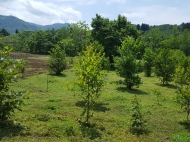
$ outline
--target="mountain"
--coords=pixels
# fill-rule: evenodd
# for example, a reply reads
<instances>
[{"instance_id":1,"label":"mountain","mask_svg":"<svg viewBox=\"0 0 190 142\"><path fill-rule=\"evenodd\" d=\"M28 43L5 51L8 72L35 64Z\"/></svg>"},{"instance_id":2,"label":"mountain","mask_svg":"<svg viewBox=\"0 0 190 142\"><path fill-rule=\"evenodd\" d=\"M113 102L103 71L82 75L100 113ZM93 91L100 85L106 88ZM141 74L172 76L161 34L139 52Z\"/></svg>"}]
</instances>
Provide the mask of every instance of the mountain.
<instances>
[{"instance_id":1,"label":"mountain","mask_svg":"<svg viewBox=\"0 0 190 142\"><path fill-rule=\"evenodd\" d=\"M7 31L11 34L15 33L16 29L20 32L21 31L29 31L44 30L48 30L53 28L56 29L60 29L62 27L67 27L68 25L68 23L63 23L65 24L60 23L56 23L51 25L45 25L45 26L32 23L28 22L26 22L16 17L12 16L6 16L0 15L0 30L4 28Z\"/></svg>"}]
</instances>

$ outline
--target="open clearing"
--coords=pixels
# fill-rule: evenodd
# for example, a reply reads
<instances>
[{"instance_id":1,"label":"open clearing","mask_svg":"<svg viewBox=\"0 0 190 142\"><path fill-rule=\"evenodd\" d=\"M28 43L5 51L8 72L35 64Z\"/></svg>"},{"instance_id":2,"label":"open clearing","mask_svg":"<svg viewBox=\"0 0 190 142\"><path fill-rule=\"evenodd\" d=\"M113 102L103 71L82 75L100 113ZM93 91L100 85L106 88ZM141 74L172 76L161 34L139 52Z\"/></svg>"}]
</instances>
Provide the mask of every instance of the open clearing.
<instances>
[{"instance_id":1,"label":"open clearing","mask_svg":"<svg viewBox=\"0 0 190 142\"><path fill-rule=\"evenodd\" d=\"M184 120L186 120L186 114L175 101L176 93L175 95L176 87L174 83L167 86L160 85L159 79L155 77L144 77L144 74L139 74L142 78L143 84L138 88L134 90L128 90L125 86L115 83L123 78L118 77L114 71L107 72L107 85L99 99L98 99L93 111L93 116L89 121L94 125L90 128L83 127L79 124L80 114L82 113L84 104L82 99L77 94L67 89L66 82L72 83L76 80L75 69L69 67L69 69L65 70L61 76L48 75L47 67L46 66L47 56L35 56L27 56L27 60L29 60L29 66L26 71L26 75L24 79L19 78L17 82L13 82L11 85L12 90L17 91L21 91L25 90L29 92L30 96L25 101L25 106L22 107L22 111L16 111L15 116L11 117L12 122L5 124L4 128L0 130L0 141L17 141L21 142L30 141L62 141L74 141L72 142L89 141L116 142L120 141L125 142L135 142L139 141L150 142L168 142L172 141L177 142L186 142L190 141L190 125L184 124ZM143 112L145 120L147 120L147 131L145 134L138 136L132 134L129 130L131 115L131 102L136 94L139 99L140 99L143 106L142 112ZM159 90L162 94L161 98L159 98L159 105L156 96L152 91Z\"/></svg>"}]
</instances>

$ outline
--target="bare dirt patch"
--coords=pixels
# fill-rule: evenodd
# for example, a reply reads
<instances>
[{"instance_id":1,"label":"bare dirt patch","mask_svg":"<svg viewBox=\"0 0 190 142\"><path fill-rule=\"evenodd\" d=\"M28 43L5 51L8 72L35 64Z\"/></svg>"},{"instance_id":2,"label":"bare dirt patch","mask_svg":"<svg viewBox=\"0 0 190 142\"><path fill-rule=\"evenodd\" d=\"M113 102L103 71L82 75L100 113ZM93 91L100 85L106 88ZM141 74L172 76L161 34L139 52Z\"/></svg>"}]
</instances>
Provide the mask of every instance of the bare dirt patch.
<instances>
[{"instance_id":1,"label":"bare dirt patch","mask_svg":"<svg viewBox=\"0 0 190 142\"><path fill-rule=\"evenodd\" d=\"M25 53L11 53L10 56L13 59L21 59L28 60L28 66L25 71L24 75L25 77L28 76L40 74L46 73L48 71L47 62L48 56L46 55L40 55Z\"/></svg>"},{"instance_id":2,"label":"bare dirt patch","mask_svg":"<svg viewBox=\"0 0 190 142\"><path fill-rule=\"evenodd\" d=\"M25 71L24 75L25 77L34 75L43 74L47 73L48 71L47 60L48 62L48 55L40 55L25 53L10 53L10 57L13 59L21 59L28 60L28 66ZM73 67L71 66L67 66L66 70L67 69L69 69Z\"/></svg>"}]
</instances>

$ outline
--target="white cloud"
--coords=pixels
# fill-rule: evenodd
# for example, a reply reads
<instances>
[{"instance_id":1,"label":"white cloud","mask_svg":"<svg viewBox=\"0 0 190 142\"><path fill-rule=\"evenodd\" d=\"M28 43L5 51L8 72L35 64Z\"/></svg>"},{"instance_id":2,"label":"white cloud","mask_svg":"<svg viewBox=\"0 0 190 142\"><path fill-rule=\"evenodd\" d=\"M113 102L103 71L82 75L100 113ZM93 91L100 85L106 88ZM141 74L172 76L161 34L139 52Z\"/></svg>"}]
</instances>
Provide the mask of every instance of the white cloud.
<instances>
[{"instance_id":1,"label":"white cloud","mask_svg":"<svg viewBox=\"0 0 190 142\"><path fill-rule=\"evenodd\" d=\"M72 2L79 5L91 5L95 4L97 0L54 0L54 2Z\"/></svg>"},{"instance_id":2,"label":"white cloud","mask_svg":"<svg viewBox=\"0 0 190 142\"><path fill-rule=\"evenodd\" d=\"M108 4L117 3L123 3L121 4L126 3L126 0L107 0L106 3L106 4L110 5Z\"/></svg>"},{"instance_id":3,"label":"white cloud","mask_svg":"<svg viewBox=\"0 0 190 142\"><path fill-rule=\"evenodd\" d=\"M190 9L182 9L175 7L157 6L146 6L142 7L138 7L131 9L127 10L129 11L122 14L125 16L126 16L129 21L132 21L132 23L137 24L146 23L152 25L166 24L171 23L176 24L180 24L183 22L188 22L187 19L190 19L190 15L186 14L189 13L190 13Z\"/></svg>"},{"instance_id":4,"label":"white cloud","mask_svg":"<svg viewBox=\"0 0 190 142\"><path fill-rule=\"evenodd\" d=\"M52 3L48 2L40 2L33 0L11 0L7 1L4 1L0 3L0 13L3 15L10 15L15 16L26 21L31 22L38 24L44 25L56 23L63 23L69 21L80 21L82 18L82 13L79 11L75 10L71 7L60 5L56 5Z\"/></svg>"}]
</instances>

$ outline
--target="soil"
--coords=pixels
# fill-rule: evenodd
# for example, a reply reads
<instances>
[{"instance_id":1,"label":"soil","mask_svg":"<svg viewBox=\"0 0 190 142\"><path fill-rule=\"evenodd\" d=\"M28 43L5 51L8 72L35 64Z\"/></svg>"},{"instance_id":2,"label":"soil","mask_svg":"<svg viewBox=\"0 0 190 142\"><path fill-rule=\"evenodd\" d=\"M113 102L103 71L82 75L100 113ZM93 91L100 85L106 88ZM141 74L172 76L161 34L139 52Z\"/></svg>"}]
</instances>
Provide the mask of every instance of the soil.
<instances>
[{"instance_id":1,"label":"soil","mask_svg":"<svg viewBox=\"0 0 190 142\"><path fill-rule=\"evenodd\" d=\"M25 77L34 75L48 73L47 59L49 58L42 58L42 56L46 57L46 55L40 55L25 53L11 53L10 56L13 59L21 59L28 60L28 66L25 71L24 74ZM70 69L71 67L72 66L67 66L67 69Z\"/></svg>"}]
</instances>

